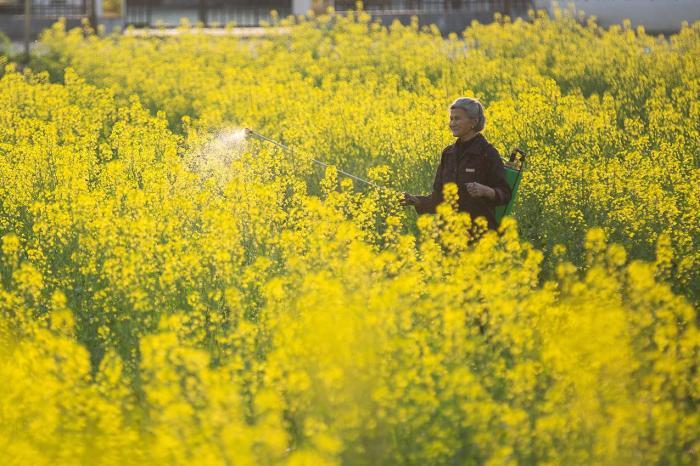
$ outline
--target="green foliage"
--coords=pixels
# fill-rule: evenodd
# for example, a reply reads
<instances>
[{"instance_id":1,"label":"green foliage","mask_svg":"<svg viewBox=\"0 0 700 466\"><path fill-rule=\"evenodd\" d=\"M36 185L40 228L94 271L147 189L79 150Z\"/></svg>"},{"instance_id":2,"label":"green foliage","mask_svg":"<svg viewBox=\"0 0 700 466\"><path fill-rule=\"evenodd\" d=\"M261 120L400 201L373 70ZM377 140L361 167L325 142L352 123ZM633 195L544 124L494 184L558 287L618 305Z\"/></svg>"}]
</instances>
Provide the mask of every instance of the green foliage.
<instances>
[{"instance_id":1,"label":"green foliage","mask_svg":"<svg viewBox=\"0 0 700 466\"><path fill-rule=\"evenodd\" d=\"M5 464L217 464L294 465L697 464L700 447L700 335L695 308L698 270L697 104L698 62L688 57L698 49L698 23L665 41L619 27L604 31L564 16L472 26L463 41L396 24L385 30L361 13L354 19L325 15L307 21L283 20L292 32L250 40L206 36L190 29L168 39L84 35L57 25L43 36L45 71L20 73L11 68L0 80L0 380L0 441ZM445 131L447 103L459 94L477 95L487 104L488 138L504 147L518 145L532 155L515 215L495 233L454 210L458 190L450 183L437 213L416 219L399 206L400 192L357 190L332 167L318 174L310 153L399 190L430 186L436 157L450 139ZM255 141L239 147L227 145L237 125L248 125L294 146L295 156ZM607 71L600 47L606 48L618 71Z\"/></svg>"}]
</instances>

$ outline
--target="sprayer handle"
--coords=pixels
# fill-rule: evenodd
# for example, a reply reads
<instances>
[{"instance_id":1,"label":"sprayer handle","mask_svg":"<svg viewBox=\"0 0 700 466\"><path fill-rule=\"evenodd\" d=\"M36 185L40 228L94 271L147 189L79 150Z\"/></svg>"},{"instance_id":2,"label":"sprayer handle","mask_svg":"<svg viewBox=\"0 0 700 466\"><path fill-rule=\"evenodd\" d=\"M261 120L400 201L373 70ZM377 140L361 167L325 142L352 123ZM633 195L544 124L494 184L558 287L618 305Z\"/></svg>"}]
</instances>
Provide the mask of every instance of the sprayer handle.
<instances>
[{"instance_id":1,"label":"sprayer handle","mask_svg":"<svg viewBox=\"0 0 700 466\"><path fill-rule=\"evenodd\" d=\"M520 162L524 162L526 155L523 151L518 148L515 148L512 152L509 159L509 162L514 162L516 157L516 153L520 155Z\"/></svg>"}]
</instances>

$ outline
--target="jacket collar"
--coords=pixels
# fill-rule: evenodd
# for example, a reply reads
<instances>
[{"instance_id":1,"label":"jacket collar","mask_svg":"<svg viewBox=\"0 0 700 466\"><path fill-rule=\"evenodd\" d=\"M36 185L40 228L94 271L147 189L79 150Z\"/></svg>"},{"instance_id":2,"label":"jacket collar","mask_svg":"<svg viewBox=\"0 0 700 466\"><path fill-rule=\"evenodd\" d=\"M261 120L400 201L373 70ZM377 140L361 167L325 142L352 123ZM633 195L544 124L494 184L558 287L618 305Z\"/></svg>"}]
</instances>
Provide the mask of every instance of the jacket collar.
<instances>
[{"instance_id":1,"label":"jacket collar","mask_svg":"<svg viewBox=\"0 0 700 466\"><path fill-rule=\"evenodd\" d=\"M452 145L454 151L459 154L464 153L479 155L484 153L485 148L488 143L485 137L479 132L474 138L465 143L461 142L458 138Z\"/></svg>"}]
</instances>

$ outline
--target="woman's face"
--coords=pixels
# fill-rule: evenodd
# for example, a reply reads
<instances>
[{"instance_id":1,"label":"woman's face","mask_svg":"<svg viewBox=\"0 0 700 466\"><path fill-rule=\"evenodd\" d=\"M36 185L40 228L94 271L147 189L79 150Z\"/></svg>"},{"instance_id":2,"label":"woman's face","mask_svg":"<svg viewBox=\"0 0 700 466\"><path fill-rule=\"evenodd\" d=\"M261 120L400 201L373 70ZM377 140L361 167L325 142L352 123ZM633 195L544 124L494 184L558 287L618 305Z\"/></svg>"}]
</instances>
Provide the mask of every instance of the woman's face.
<instances>
[{"instance_id":1,"label":"woman's face","mask_svg":"<svg viewBox=\"0 0 700 466\"><path fill-rule=\"evenodd\" d=\"M450 109L450 128L454 136L458 138L473 133L473 129L476 125L477 119L468 117L466 111L460 108L453 109Z\"/></svg>"}]
</instances>

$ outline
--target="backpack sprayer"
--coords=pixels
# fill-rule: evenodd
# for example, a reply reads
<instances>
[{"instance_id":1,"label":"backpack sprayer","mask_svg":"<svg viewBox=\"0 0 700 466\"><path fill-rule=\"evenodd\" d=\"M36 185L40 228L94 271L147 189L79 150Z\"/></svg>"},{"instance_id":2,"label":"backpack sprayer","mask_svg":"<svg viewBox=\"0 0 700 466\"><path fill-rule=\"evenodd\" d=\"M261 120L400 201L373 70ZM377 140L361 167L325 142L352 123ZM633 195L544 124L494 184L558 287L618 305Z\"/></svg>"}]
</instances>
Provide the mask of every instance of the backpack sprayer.
<instances>
[{"instance_id":1,"label":"backpack sprayer","mask_svg":"<svg viewBox=\"0 0 700 466\"><path fill-rule=\"evenodd\" d=\"M510 154L509 158L505 163L506 180L510 186L512 192L511 199L507 205L496 207L495 212L496 221L499 225L501 220L504 216L509 214L512 208L525 166L526 153L517 148ZM259 139L270 143L280 148L293 154L293 149L279 142L265 136L249 128L244 128L245 136L253 136ZM336 167L337 172L357 181L376 188L397 192L398 190L380 185L347 172ZM328 167L332 165L311 157L311 161L324 167ZM515 158L519 155L519 159Z\"/></svg>"},{"instance_id":2,"label":"backpack sprayer","mask_svg":"<svg viewBox=\"0 0 700 466\"><path fill-rule=\"evenodd\" d=\"M508 204L495 207L495 215L496 223L500 225L501 220L504 216L509 215L512 209L516 195L522 176L524 168L525 170L526 154L521 150L517 148L512 151L508 160L504 163L505 169L505 177L507 182L511 188L511 198ZM519 159L515 158L519 155Z\"/></svg>"}]
</instances>

